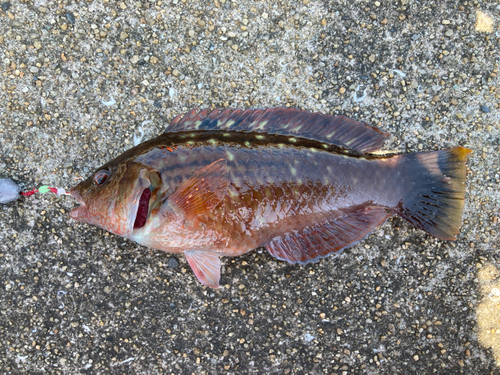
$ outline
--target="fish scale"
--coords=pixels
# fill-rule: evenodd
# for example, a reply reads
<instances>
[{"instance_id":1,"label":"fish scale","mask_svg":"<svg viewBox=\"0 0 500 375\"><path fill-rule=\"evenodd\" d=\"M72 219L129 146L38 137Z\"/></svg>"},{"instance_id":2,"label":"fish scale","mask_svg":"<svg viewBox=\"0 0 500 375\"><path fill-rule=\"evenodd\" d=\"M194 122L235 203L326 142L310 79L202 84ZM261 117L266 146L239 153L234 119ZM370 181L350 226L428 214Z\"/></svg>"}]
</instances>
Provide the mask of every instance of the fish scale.
<instances>
[{"instance_id":1,"label":"fish scale","mask_svg":"<svg viewBox=\"0 0 500 375\"><path fill-rule=\"evenodd\" d=\"M292 263L308 264L329 255L335 255L362 239L393 215L398 215L434 236L444 239L455 239L460 227L465 194L466 162L470 151L460 146L447 150L398 155L379 156L368 153L380 149L388 134L366 124L341 116L313 113L287 108L249 110L234 109L193 111L172 121L165 134L136 146L99 168L70 192L82 204L70 212L71 218L100 227L149 247L168 252L184 254L199 281L210 287L219 287L221 256L237 256L263 245L275 258Z\"/></svg>"}]
</instances>

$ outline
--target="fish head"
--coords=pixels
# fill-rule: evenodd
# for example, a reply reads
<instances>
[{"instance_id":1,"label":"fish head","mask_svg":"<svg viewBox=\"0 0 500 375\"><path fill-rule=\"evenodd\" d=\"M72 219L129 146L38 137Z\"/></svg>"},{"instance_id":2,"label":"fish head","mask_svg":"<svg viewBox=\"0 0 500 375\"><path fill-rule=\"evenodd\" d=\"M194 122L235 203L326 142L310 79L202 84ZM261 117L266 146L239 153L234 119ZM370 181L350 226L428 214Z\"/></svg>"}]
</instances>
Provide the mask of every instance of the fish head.
<instances>
[{"instance_id":1,"label":"fish head","mask_svg":"<svg viewBox=\"0 0 500 375\"><path fill-rule=\"evenodd\" d=\"M151 182L153 172L149 170L147 166L136 162L129 162L116 164L109 163L99 168L85 180L70 190L71 195L81 204L70 212L69 216L78 221L97 226L117 235L129 237L134 229L145 225L147 218L151 193Z\"/></svg>"}]
</instances>

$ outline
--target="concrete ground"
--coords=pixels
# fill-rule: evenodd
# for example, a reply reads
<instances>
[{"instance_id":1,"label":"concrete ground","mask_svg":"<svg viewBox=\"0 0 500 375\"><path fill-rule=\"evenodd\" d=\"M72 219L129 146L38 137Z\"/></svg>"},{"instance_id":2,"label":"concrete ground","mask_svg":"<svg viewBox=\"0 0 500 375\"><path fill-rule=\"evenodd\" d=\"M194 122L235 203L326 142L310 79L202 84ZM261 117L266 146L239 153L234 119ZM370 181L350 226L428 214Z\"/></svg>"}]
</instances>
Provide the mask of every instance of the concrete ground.
<instances>
[{"instance_id":1,"label":"concrete ground","mask_svg":"<svg viewBox=\"0 0 500 375\"><path fill-rule=\"evenodd\" d=\"M496 1L435 1L427 0L331 1L173 0L125 1L9 0L0 7L0 177L12 177L26 190L43 185L70 188L81 177L131 146L138 137L146 139L159 134L174 116L195 107L260 107L289 106L352 117L371 123L392 134L384 149L403 153L462 145L475 150L470 159L462 230L456 242L438 241L396 217L340 256L306 266L292 266L272 258L262 249L235 259L223 258L222 289L210 290L199 284L183 258L147 249L93 227L69 220L67 213L76 204L71 197L39 194L0 207L0 368L2 373L338 373L498 373L495 360L500 357L499 208L500 133L499 80L500 3Z\"/></svg>"}]
</instances>

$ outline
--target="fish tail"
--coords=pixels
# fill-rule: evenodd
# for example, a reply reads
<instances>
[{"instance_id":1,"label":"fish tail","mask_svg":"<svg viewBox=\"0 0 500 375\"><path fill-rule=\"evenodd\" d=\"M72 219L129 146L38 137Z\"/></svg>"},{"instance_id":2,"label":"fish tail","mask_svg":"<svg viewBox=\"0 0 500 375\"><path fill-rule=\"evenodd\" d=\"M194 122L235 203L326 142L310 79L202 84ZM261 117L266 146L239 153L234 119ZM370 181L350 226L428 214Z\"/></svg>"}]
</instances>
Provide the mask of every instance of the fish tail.
<instances>
[{"instance_id":1,"label":"fish tail","mask_svg":"<svg viewBox=\"0 0 500 375\"><path fill-rule=\"evenodd\" d=\"M409 154L403 156L400 164L404 170L411 188L407 190L397 206L392 211L419 228L438 238L446 240L455 240L460 228L465 196L466 166L468 154L473 151L463 147L454 148L440 151Z\"/></svg>"}]
</instances>

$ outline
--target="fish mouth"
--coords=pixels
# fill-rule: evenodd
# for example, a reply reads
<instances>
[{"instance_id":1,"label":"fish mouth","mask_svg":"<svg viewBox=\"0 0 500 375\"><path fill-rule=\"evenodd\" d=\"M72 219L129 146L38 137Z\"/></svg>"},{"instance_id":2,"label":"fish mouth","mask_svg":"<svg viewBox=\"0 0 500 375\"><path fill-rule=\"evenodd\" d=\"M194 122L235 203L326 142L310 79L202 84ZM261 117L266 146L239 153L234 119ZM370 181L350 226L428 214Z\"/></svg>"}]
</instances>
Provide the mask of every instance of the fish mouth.
<instances>
[{"instance_id":1,"label":"fish mouth","mask_svg":"<svg viewBox=\"0 0 500 375\"><path fill-rule=\"evenodd\" d=\"M71 190L70 193L78 202L82 207L83 205L84 207L85 203L81 196L77 190Z\"/></svg>"},{"instance_id":2,"label":"fish mouth","mask_svg":"<svg viewBox=\"0 0 500 375\"><path fill-rule=\"evenodd\" d=\"M81 216L82 212L82 208L86 205L80 194L75 190L71 190L70 193L77 201L77 202L81 205L74 208L69 212L69 216L75 220L80 221L82 221Z\"/></svg>"},{"instance_id":3,"label":"fish mouth","mask_svg":"<svg viewBox=\"0 0 500 375\"><path fill-rule=\"evenodd\" d=\"M151 190L148 186L148 188L144 189L141 195L139 202L135 220L134 225L134 229L138 229L144 227L147 221L148 217L149 207L149 203L151 195Z\"/></svg>"}]
</instances>

